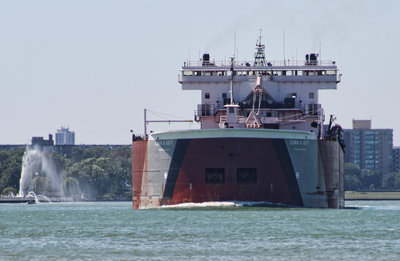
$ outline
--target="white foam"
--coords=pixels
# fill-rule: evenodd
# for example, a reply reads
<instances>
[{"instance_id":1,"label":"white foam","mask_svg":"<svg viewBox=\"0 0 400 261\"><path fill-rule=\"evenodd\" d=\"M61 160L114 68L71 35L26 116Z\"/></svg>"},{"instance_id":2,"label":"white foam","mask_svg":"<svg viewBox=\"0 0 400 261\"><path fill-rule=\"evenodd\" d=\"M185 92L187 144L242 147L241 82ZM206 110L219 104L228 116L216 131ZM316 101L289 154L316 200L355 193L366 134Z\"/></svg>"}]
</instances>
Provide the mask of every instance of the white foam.
<instances>
[{"instance_id":1,"label":"white foam","mask_svg":"<svg viewBox=\"0 0 400 261\"><path fill-rule=\"evenodd\" d=\"M184 203L173 205L164 205L159 207L162 208L195 208L214 207L232 207L241 206L236 204L235 202L203 202L201 203Z\"/></svg>"},{"instance_id":2,"label":"white foam","mask_svg":"<svg viewBox=\"0 0 400 261\"><path fill-rule=\"evenodd\" d=\"M235 207L256 206L283 206L285 205L268 202L262 202L242 201L212 201L212 202L190 203L184 203L173 205L165 205L158 207L161 208L204 208L209 207L213 208L228 207Z\"/></svg>"}]
</instances>

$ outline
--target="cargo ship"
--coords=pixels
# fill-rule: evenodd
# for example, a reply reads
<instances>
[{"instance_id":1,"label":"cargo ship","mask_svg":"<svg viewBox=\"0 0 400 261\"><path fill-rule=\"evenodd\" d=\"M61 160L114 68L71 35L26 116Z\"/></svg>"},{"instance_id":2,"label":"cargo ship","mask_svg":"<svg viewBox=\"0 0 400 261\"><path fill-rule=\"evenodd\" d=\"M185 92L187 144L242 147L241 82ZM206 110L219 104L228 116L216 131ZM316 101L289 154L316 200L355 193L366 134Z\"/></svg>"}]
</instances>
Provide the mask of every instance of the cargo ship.
<instances>
[{"instance_id":1,"label":"cargo ship","mask_svg":"<svg viewBox=\"0 0 400 261\"><path fill-rule=\"evenodd\" d=\"M200 129L168 131L147 134L145 121L145 135L132 135L132 166L133 208L138 209L185 203L222 202L247 202L285 206L319 208L344 208L344 154L343 131L339 125L334 125L334 116L330 117L329 124L324 125L325 119L324 111L318 101L319 90L337 89L337 85L341 80L335 61L321 61L317 53L306 54L304 61L266 61L265 46L260 35L256 42L254 61L239 62L233 57L227 61L217 62L211 59L207 52L199 61L186 61L180 70L179 81L183 90L201 90L201 103L197 107L194 118L200 125Z\"/></svg>"}]
</instances>

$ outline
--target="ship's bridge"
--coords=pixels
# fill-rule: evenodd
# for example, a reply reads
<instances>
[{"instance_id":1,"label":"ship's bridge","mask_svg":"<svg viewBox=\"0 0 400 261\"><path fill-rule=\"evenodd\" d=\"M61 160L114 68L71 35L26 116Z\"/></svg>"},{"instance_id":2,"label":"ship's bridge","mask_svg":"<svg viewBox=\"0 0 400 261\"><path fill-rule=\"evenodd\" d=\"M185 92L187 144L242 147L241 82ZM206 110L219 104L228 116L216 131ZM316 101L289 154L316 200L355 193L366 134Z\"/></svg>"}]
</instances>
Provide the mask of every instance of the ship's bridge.
<instances>
[{"instance_id":1,"label":"ship's bridge","mask_svg":"<svg viewBox=\"0 0 400 261\"><path fill-rule=\"evenodd\" d=\"M317 59L318 54L307 54L305 61L272 61L266 62L263 50L263 45L258 44L254 62L238 62L232 58L230 62L224 61L211 61L209 54L204 54L202 59L196 62L188 61L184 63L179 78L183 90L201 90L201 102L198 106L195 119L201 123L201 128L222 128L228 120L235 124L228 124L231 128L237 126L298 129L310 131L317 131L318 126L322 126L323 116L323 108L318 102L319 90L336 89L341 78L335 61L321 61ZM229 114L226 107L228 103L237 106L235 120L229 120Z\"/></svg>"},{"instance_id":2,"label":"ship's bridge","mask_svg":"<svg viewBox=\"0 0 400 261\"><path fill-rule=\"evenodd\" d=\"M338 70L335 61L317 61L313 62L303 61L289 61L271 61L265 66L257 66L253 65L249 62L235 62L234 67L235 81L243 81L249 76L254 76L258 74L266 75L270 76L270 80L274 81L295 82L330 82L339 83L341 80L341 74L338 74ZM204 63L203 61L189 61L184 63L179 76L179 82L183 84L185 83L208 82L224 82L229 81L232 73L231 68L231 64L225 61ZM244 76L246 76L246 78L240 78ZM186 89L184 85L182 89Z\"/></svg>"}]
</instances>

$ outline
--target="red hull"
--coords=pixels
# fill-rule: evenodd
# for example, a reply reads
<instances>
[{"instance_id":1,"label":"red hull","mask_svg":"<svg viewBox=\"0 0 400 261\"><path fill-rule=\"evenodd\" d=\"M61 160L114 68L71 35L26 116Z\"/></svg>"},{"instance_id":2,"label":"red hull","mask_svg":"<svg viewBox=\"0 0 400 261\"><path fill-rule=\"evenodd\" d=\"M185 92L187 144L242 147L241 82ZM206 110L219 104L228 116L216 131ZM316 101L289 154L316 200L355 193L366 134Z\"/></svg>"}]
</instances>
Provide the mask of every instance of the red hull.
<instances>
[{"instance_id":1,"label":"red hull","mask_svg":"<svg viewBox=\"0 0 400 261\"><path fill-rule=\"evenodd\" d=\"M287 204L299 204L291 195L284 171L281 165L277 154L270 152L276 151L270 140L251 142L247 139L236 139L234 143L231 139L208 140L190 140L178 177L172 197L167 204L177 204L185 202L230 201L258 201L277 202ZM204 166L211 168L225 168L225 184L207 184L205 179ZM256 184L238 184L236 170L239 168L253 168L257 169L257 180ZM247 153L252 150L256 153Z\"/></svg>"},{"instance_id":2,"label":"red hull","mask_svg":"<svg viewBox=\"0 0 400 261\"><path fill-rule=\"evenodd\" d=\"M216 138L208 139L187 139L177 140L173 151L170 155L170 164L163 169L153 171L148 168L149 161L156 165L163 159L157 159L158 151L149 152L148 141L134 141L133 146L133 205L134 209L164 205L170 205L188 202L226 201L243 201L268 202L299 206L303 206L302 200L290 157L283 139ZM207 169L216 169L223 170L223 182L207 182ZM239 170L254 170L255 178L249 182L240 180ZM161 182L155 182L154 175L163 176L165 170L165 179L158 197L154 191L154 187L160 187ZM144 192L142 186L147 187Z\"/></svg>"}]
</instances>

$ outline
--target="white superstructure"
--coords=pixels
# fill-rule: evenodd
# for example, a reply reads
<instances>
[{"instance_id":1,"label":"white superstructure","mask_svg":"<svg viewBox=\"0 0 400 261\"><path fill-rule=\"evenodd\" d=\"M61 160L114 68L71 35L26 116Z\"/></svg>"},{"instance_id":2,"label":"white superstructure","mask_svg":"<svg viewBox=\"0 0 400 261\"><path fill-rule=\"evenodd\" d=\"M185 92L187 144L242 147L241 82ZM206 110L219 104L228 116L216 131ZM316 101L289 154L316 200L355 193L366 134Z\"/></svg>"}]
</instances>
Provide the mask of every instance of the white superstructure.
<instances>
[{"instance_id":1,"label":"white superstructure","mask_svg":"<svg viewBox=\"0 0 400 261\"><path fill-rule=\"evenodd\" d=\"M251 62L237 62L232 58L230 62L220 62L210 61L210 54L204 54L202 59L197 62L186 62L182 68L179 80L183 90L201 90L202 97L195 116L196 120L200 122L202 129L219 128L266 128L303 130L321 134L321 127L324 117L322 108L318 101L318 90L336 89L341 77L334 61L318 61L318 54L308 54L305 61L266 62L264 48L259 37L256 47L255 60Z\"/></svg>"}]
</instances>

